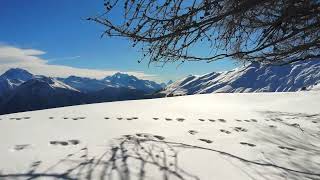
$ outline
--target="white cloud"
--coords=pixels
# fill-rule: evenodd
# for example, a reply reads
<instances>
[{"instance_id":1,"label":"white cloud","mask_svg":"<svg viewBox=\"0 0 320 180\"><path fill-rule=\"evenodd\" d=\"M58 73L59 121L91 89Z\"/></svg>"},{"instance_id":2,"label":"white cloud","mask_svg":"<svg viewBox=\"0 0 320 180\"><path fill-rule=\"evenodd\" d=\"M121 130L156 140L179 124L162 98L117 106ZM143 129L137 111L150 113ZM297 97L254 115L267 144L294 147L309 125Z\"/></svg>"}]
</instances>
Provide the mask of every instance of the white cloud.
<instances>
[{"instance_id":1,"label":"white cloud","mask_svg":"<svg viewBox=\"0 0 320 180\"><path fill-rule=\"evenodd\" d=\"M21 68L25 69L34 74L43 75L54 77L65 77L73 75L84 77L88 77L100 79L113 74L117 72L122 72L117 70L99 70L93 69L77 68L68 66L60 65L54 65L48 64L48 60L43 59L38 56L45 54L46 52L40 50L32 49L24 49L11 46L7 45L0 44L0 72L1 74L11 68ZM134 72L123 72L135 76L143 79L158 80L158 77L154 75L148 74L142 72L138 72L132 71ZM50 60L63 59L75 59L79 57L75 56L73 57L67 57L52 59Z\"/></svg>"},{"instance_id":2,"label":"white cloud","mask_svg":"<svg viewBox=\"0 0 320 180\"><path fill-rule=\"evenodd\" d=\"M48 61L53 62L53 61L68 60L72 60L80 58L82 56L70 56L66 57L61 57L48 59Z\"/></svg>"}]
</instances>

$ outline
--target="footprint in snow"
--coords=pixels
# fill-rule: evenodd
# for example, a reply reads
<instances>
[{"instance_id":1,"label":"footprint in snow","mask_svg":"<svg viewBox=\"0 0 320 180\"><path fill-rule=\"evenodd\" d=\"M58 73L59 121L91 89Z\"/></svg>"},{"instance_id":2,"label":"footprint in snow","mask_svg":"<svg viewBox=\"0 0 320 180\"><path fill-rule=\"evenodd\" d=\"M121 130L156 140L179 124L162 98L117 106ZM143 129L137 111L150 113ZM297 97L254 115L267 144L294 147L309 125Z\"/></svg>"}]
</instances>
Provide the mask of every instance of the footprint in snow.
<instances>
[{"instance_id":1,"label":"footprint in snow","mask_svg":"<svg viewBox=\"0 0 320 180\"><path fill-rule=\"evenodd\" d=\"M206 120L204 119L198 119L198 120L203 122L204 121Z\"/></svg>"},{"instance_id":2,"label":"footprint in snow","mask_svg":"<svg viewBox=\"0 0 320 180\"><path fill-rule=\"evenodd\" d=\"M247 145L245 146L255 147L257 145L253 144L244 142L240 142L241 145Z\"/></svg>"},{"instance_id":3,"label":"footprint in snow","mask_svg":"<svg viewBox=\"0 0 320 180\"><path fill-rule=\"evenodd\" d=\"M170 118L165 118L166 121L172 121L172 119Z\"/></svg>"},{"instance_id":4,"label":"footprint in snow","mask_svg":"<svg viewBox=\"0 0 320 180\"><path fill-rule=\"evenodd\" d=\"M285 150L296 151L296 149L289 147L282 146L278 146L279 148Z\"/></svg>"},{"instance_id":5,"label":"footprint in snow","mask_svg":"<svg viewBox=\"0 0 320 180\"><path fill-rule=\"evenodd\" d=\"M252 122L259 122L255 119L251 119Z\"/></svg>"},{"instance_id":6,"label":"footprint in snow","mask_svg":"<svg viewBox=\"0 0 320 180\"><path fill-rule=\"evenodd\" d=\"M182 122L186 119L182 118L177 118L176 120L180 122Z\"/></svg>"},{"instance_id":7,"label":"footprint in snow","mask_svg":"<svg viewBox=\"0 0 320 180\"><path fill-rule=\"evenodd\" d=\"M188 133L192 135L194 135L198 133L198 131L193 130L189 130Z\"/></svg>"},{"instance_id":8,"label":"footprint in snow","mask_svg":"<svg viewBox=\"0 0 320 180\"><path fill-rule=\"evenodd\" d=\"M155 118L157 117L153 118L153 120L159 120L159 118Z\"/></svg>"},{"instance_id":9,"label":"footprint in snow","mask_svg":"<svg viewBox=\"0 0 320 180\"><path fill-rule=\"evenodd\" d=\"M36 161L32 163L31 166L31 167L35 167L39 166L42 162L43 161Z\"/></svg>"},{"instance_id":10,"label":"footprint in snow","mask_svg":"<svg viewBox=\"0 0 320 180\"><path fill-rule=\"evenodd\" d=\"M138 119L138 117L132 117L132 119Z\"/></svg>"},{"instance_id":11,"label":"footprint in snow","mask_svg":"<svg viewBox=\"0 0 320 180\"><path fill-rule=\"evenodd\" d=\"M220 131L227 134L231 134L231 132L223 129L220 129Z\"/></svg>"},{"instance_id":12,"label":"footprint in snow","mask_svg":"<svg viewBox=\"0 0 320 180\"><path fill-rule=\"evenodd\" d=\"M116 119L121 120L124 118L119 117Z\"/></svg>"},{"instance_id":13,"label":"footprint in snow","mask_svg":"<svg viewBox=\"0 0 320 180\"><path fill-rule=\"evenodd\" d=\"M134 119L130 118L126 118L126 120L127 120L129 121Z\"/></svg>"},{"instance_id":14,"label":"footprint in snow","mask_svg":"<svg viewBox=\"0 0 320 180\"><path fill-rule=\"evenodd\" d=\"M212 140L204 139L202 139L202 138L198 140L208 143L212 143L213 141Z\"/></svg>"},{"instance_id":15,"label":"footprint in snow","mask_svg":"<svg viewBox=\"0 0 320 180\"><path fill-rule=\"evenodd\" d=\"M106 118L106 120L111 118L107 117L104 117L105 120Z\"/></svg>"},{"instance_id":16,"label":"footprint in snow","mask_svg":"<svg viewBox=\"0 0 320 180\"><path fill-rule=\"evenodd\" d=\"M219 122L225 123L227 121L224 119L218 119Z\"/></svg>"},{"instance_id":17,"label":"footprint in snow","mask_svg":"<svg viewBox=\"0 0 320 180\"><path fill-rule=\"evenodd\" d=\"M80 143L80 141L75 139L71 140L68 140L68 143L69 141L72 145L76 145Z\"/></svg>"},{"instance_id":18,"label":"footprint in snow","mask_svg":"<svg viewBox=\"0 0 320 180\"><path fill-rule=\"evenodd\" d=\"M66 146L70 144L72 145L76 145L80 143L80 141L78 140L72 139L74 140L62 141L50 141L49 144L52 145L59 145Z\"/></svg>"},{"instance_id":19,"label":"footprint in snow","mask_svg":"<svg viewBox=\"0 0 320 180\"><path fill-rule=\"evenodd\" d=\"M13 149L16 151L20 151L28 148L32 145L29 144L23 144L19 145L15 145Z\"/></svg>"},{"instance_id":20,"label":"footprint in snow","mask_svg":"<svg viewBox=\"0 0 320 180\"><path fill-rule=\"evenodd\" d=\"M215 120L213 119L207 119L211 122L215 122Z\"/></svg>"},{"instance_id":21,"label":"footprint in snow","mask_svg":"<svg viewBox=\"0 0 320 180\"><path fill-rule=\"evenodd\" d=\"M155 135L153 136L159 140L164 140L166 138L164 137L159 135Z\"/></svg>"},{"instance_id":22,"label":"footprint in snow","mask_svg":"<svg viewBox=\"0 0 320 180\"><path fill-rule=\"evenodd\" d=\"M273 125L269 125L270 128L277 128L277 126Z\"/></svg>"},{"instance_id":23,"label":"footprint in snow","mask_svg":"<svg viewBox=\"0 0 320 180\"><path fill-rule=\"evenodd\" d=\"M49 117L49 119L54 119L54 117Z\"/></svg>"},{"instance_id":24,"label":"footprint in snow","mask_svg":"<svg viewBox=\"0 0 320 180\"><path fill-rule=\"evenodd\" d=\"M312 123L319 123L316 121L312 121Z\"/></svg>"},{"instance_id":25,"label":"footprint in snow","mask_svg":"<svg viewBox=\"0 0 320 180\"><path fill-rule=\"evenodd\" d=\"M239 119L235 119L237 120L236 121L241 122L243 121Z\"/></svg>"},{"instance_id":26,"label":"footprint in snow","mask_svg":"<svg viewBox=\"0 0 320 180\"><path fill-rule=\"evenodd\" d=\"M238 132L247 132L248 130L248 129L241 127L234 127L233 129Z\"/></svg>"}]
</instances>

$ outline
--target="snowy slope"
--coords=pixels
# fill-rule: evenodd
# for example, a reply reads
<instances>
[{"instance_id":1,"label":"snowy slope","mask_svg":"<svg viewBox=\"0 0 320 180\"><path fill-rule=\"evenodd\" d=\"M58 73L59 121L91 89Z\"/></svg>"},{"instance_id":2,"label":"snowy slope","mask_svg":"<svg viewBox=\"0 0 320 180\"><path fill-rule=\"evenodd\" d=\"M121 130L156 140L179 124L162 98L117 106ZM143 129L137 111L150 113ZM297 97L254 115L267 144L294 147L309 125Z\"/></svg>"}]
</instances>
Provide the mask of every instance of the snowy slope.
<instances>
[{"instance_id":1,"label":"snowy slope","mask_svg":"<svg viewBox=\"0 0 320 180\"><path fill-rule=\"evenodd\" d=\"M281 66L269 66L256 63L229 71L223 72L215 72L199 76L189 76L166 87L166 88L162 93L169 95L198 94L208 93L235 92L288 92L297 91L315 85L316 83L320 83L320 61L310 61L306 62L301 62L293 64Z\"/></svg>"},{"instance_id":2,"label":"snowy slope","mask_svg":"<svg viewBox=\"0 0 320 180\"><path fill-rule=\"evenodd\" d=\"M225 179L229 180L256 179L292 179L296 180L311 179L320 179L320 94L316 91L288 93L212 94L145 100L117 102L85 105L6 115L0 116L0 179L31 179L35 178L46 179L100 179L127 180L144 179L148 180L159 179L202 180Z\"/></svg>"}]
</instances>

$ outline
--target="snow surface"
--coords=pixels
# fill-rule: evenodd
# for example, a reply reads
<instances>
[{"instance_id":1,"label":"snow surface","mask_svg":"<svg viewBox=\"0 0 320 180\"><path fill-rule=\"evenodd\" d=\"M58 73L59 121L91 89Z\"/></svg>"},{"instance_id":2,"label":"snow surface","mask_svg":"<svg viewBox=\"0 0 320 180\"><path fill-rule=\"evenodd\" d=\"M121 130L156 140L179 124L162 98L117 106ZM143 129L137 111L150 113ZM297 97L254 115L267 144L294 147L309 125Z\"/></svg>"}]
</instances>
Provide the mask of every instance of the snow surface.
<instances>
[{"instance_id":1,"label":"snow surface","mask_svg":"<svg viewBox=\"0 0 320 180\"><path fill-rule=\"evenodd\" d=\"M92 104L5 115L0 116L0 179L58 179L114 179L127 180L178 179L182 180L245 179L320 179L320 93L316 91L289 93L211 94L156 99Z\"/></svg>"}]
</instances>

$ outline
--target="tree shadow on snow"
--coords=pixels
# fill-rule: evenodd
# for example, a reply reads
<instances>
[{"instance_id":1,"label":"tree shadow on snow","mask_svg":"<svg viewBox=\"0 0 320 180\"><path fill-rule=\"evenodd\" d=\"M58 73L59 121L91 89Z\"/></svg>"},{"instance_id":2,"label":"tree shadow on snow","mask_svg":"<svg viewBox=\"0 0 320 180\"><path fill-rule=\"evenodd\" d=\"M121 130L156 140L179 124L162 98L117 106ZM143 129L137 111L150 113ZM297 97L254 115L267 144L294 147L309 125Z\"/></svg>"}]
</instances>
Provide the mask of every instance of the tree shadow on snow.
<instances>
[{"instance_id":1,"label":"tree shadow on snow","mask_svg":"<svg viewBox=\"0 0 320 180\"><path fill-rule=\"evenodd\" d=\"M266 161L275 164L279 164L303 172L313 172L313 173L301 175L300 173L293 172L293 174L283 169L282 177L284 178L296 180L305 179L320 179L320 149L319 145L320 141L320 127L315 122L320 122L320 114L294 113L282 112L266 111L262 113L268 118L272 120L274 125L279 128L270 128L270 126L258 126L258 133L253 135L253 140L258 144L262 144L270 148L261 149L262 155Z\"/></svg>"},{"instance_id":2,"label":"tree shadow on snow","mask_svg":"<svg viewBox=\"0 0 320 180\"><path fill-rule=\"evenodd\" d=\"M83 148L76 152L65 157L52 166L44 170L39 170L41 165L41 161L34 162L30 167L26 173L5 174L0 172L0 179L17 179L21 178L26 179L47 178L73 180L80 179L118 179L122 180L137 179L141 180L154 179L160 179L167 180L171 179L190 180L199 180L200 178L191 172L188 172L179 165L179 152L182 150L201 150L219 154L232 162L236 161L247 167L254 169L274 168L291 176L296 176L301 178L320 178L320 171L313 171L318 164L308 164L308 162L297 162L292 166L297 168L293 169L276 164L270 161L255 161L246 159L227 152L222 151L206 147L197 146L178 142L167 141L164 137L150 134L140 133L132 135L125 135L111 143L107 146L105 151L99 156L89 156L89 148ZM319 150L312 148L312 150L307 158L320 154ZM305 149L309 150L311 149L308 145ZM279 136L278 140L282 139Z\"/></svg>"}]
</instances>

